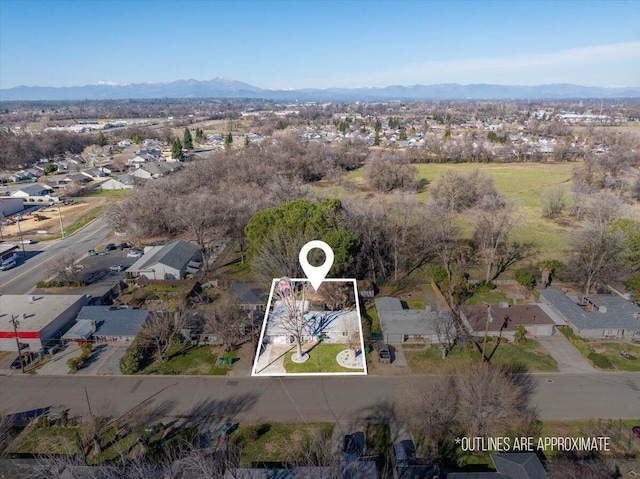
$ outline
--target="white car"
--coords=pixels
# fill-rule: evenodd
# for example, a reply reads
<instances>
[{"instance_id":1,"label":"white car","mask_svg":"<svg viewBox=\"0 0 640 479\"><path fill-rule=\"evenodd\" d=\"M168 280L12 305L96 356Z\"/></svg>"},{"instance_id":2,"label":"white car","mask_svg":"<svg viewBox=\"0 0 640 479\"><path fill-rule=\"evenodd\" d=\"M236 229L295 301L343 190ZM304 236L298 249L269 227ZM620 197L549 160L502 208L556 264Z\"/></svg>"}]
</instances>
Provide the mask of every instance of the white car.
<instances>
[{"instance_id":1,"label":"white car","mask_svg":"<svg viewBox=\"0 0 640 479\"><path fill-rule=\"evenodd\" d=\"M4 271L7 270L17 266L15 265L17 265L15 260L10 260L0 265L0 270Z\"/></svg>"},{"instance_id":2,"label":"white car","mask_svg":"<svg viewBox=\"0 0 640 479\"><path fill-rule=\"evenodd\" d=\"M139 250L135 249L132 249L128 252L127 257L138 258L142 256L143 254L143 252Z\"/></svg>"}]
</instances>

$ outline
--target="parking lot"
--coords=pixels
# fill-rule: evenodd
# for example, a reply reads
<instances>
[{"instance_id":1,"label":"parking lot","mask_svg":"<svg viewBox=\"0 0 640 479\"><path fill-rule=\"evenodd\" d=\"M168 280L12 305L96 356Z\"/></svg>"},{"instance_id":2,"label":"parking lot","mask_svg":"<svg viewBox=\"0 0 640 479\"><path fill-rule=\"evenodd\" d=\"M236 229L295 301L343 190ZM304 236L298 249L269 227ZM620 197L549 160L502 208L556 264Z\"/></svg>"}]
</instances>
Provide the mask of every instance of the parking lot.
<instances>
[{"instance_id":1,"label":"parking lot","mask_svg":"<svg viewBox=\"0 0 640 479\"><path fill-rule=\"evenodd\" d=\"M115 250L93 256L88 255L78 262L83 268L79 275L81 280L89 284L94 284L102 282L108 282L112 283L115 280L124 278L126 269L139 259L127 257L129 249ZM112 271L108 268L115 265L122 265L126 268L120 272L116 271ZM104 250L98 250L99 254Z\"/></svg>"}]
</instances>

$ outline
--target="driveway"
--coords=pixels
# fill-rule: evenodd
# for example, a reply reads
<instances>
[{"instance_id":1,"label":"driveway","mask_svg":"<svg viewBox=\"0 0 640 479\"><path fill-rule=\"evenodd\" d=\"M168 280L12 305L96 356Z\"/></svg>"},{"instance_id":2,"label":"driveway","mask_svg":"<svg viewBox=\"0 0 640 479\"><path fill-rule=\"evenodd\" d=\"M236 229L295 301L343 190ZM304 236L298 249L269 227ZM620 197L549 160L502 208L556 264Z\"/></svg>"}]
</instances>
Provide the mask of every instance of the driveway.
<instances>
[{"instance_id":1,"label":"driveway","mask_svg":"<svg viewBox=\"0 0 640 479\"><path fill-rule=\"evenodd\" d=\"M561 373L571 373L575 374L586 373L593 373L598 371L582 355L564 335L559 332L552 336L544 338L540 337L536 338L557 362Z\"/></svg>"}]
</instances>

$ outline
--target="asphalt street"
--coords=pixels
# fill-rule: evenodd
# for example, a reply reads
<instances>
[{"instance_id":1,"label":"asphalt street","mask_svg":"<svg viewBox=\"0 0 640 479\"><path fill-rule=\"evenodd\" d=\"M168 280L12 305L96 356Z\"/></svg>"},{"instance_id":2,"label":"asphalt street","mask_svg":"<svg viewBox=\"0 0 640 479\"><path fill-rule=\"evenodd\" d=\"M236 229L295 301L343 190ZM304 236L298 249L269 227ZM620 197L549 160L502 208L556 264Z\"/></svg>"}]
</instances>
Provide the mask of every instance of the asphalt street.
<instances>
[{"instance_id":1,"label":"asphalt street","mask_svg":"<svg viewBox=\"0 0 640 479\"><path fill-rule=\"evenodd\" d=\"M34 290L37 282L49 279L48 265L60 252L71 251L76 252L82 257L89 249L93 249L103 242L111 230L106 221L106 217L103 215L72 235L62 239L38 243L24 246L26 258L23 258L21 248L18 253L19 259L18 266L8 271L0 271L0 294L29 294Z\"/></svg>"},{"instance_id":2,"label":"asphalt street","mask_svg":"<svg viewBox=\"0 0 640 479\"><path fill-rule=\"evenodd\" d=\"M59 405L71 407L71 413L83 415L88 412L85 387L89 396L94 413L118 416L144 404L156 409L160 417L183 417L195 414L227 418L243 422L272 421L276 422L355 421L363 418L394 419L394 401L403 391L403 384L415 380L415 376L397 377L249 378L209 377L88 377L72 376L50 377L26 377L14 375L0 377L0 404L6 414ZM640 418L640 373L597 373L593 374L531 374L532 383L531 404L537 408L541 419Z\"/></svg>"}]
</instances>

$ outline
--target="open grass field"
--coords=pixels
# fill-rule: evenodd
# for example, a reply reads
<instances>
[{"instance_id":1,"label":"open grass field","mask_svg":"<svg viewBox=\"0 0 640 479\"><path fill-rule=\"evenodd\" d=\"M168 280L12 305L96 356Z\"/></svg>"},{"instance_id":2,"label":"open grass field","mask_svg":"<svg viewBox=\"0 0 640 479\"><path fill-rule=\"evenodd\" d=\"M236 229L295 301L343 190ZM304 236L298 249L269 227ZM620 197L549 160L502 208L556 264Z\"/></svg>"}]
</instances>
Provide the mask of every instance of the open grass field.
<instances>
[{"instance_id":1,"label":"open grass field","mask_svg":"<svg viewBox=\"0 0 640 479\"><path fill-rule=\"evenodd\" d=\"M515 368L520 371L537 372L555 372L559 371L557 363L538 342L532 339L527 339L526 343L522 345L511 343L501 343L496 347L495 338L488 338L486 353L492 364L503 365L510 368ZM441 352L437 346L431 346L430 348L422 351L405 350L405 355L412 372L422 374L446 374L461 371L472 364L481 362L481 354L477 348L465 348L461 346L455 346L446 359L441 359Z\"/></svg>"},{"instance_id":2,"label":"open grass field","mask_svg":"<svg viewBox=\"0 0 640 479\"><path fill-rule=\"evenodd\" d=\"M416 164L419 178L424 179L430 184L446 171L453 170L466 173L476 168L494 179L497 189L506 197L518 204L518 212L521 217L521 225L513 234L515 240L535 242L539 259L561 258L567 246L567 235L576 226L571 224L562 225L542 217L542 203L541 196L549 189L563 184L569 192L573 167L577 167L577 163L480 163L438 164ZM365 187L364 169L352 171L348 177L358 186L350 190L340 186L327 186L318 188L324 197L333 192L338 198L350 193L355 193ZM471 234L472 216L463 214L459 216L458 225L464 234ZM422 201L427 201L429 197L429 186L417 196Z\"/></svg>"}]
</instances>

